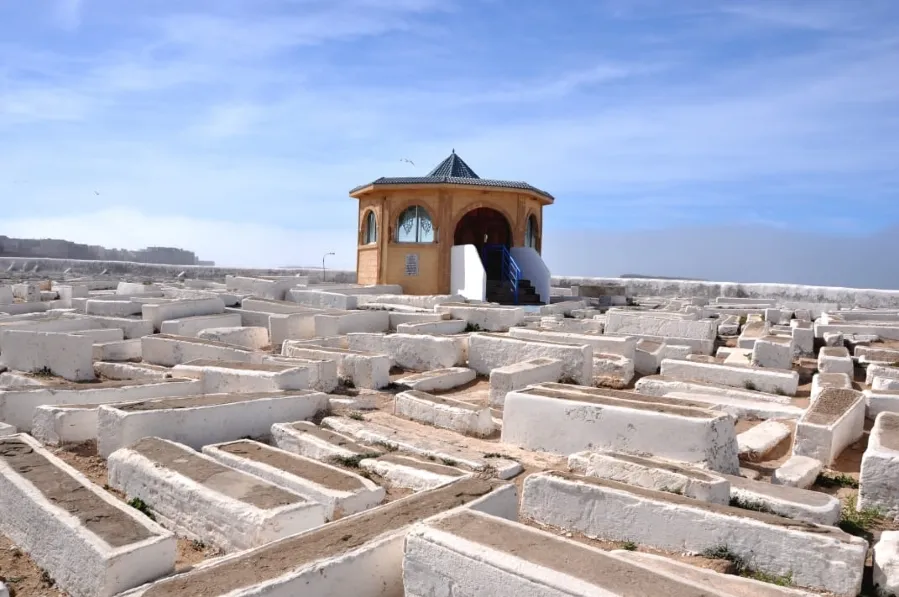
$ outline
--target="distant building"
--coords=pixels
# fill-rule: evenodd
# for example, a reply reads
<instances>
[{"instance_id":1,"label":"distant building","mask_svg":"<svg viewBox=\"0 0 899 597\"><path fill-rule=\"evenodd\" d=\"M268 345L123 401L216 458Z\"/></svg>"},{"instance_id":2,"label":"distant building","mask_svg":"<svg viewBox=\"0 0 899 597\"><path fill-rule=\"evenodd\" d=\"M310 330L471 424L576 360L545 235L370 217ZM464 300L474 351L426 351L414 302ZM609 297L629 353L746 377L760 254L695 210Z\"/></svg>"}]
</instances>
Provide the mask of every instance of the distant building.
<instances>
[{"instance_id":1,"label":"distant building","mask_svg":"<svg viewBox=\"0 0 899 597\"><path fill-rule=\"evenodd\" d=\"M360 284L399 284L407 294L437 294L458 293L470 299L519 304L549 302L549 271L541 259L543 208L555 202L552 195L525 182L482 179L454 152L425 176L382 178L350 190L350 196L359 201L357 279Z\"/></svg>"}]
</instances>

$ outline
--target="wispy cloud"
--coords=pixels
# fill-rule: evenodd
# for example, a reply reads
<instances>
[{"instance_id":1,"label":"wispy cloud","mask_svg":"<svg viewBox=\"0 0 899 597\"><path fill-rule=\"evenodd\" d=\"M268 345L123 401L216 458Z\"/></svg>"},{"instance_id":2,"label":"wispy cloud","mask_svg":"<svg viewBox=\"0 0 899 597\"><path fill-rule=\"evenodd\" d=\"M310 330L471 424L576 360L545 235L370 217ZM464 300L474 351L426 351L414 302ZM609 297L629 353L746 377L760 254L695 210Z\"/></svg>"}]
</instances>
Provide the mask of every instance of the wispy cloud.
<instances>
[{"instance_id":1,"label":"wispy cloud","mask_svg":"<svg viewBox=\"0 0 899 597\"><path fill-rule=\"evenodd\" d=\"M178 4L92 0L86 6L69 2L72 26L65 32L36 25L30 5L0 6L0 132L8 143L0 144L0 196L13 198L0 226L36 225L28 206L41 204L69 223L102 235L82 214L118 214L121 222L135 222L149 212L190 220L179 243L193 249L190 228L220 230L228 221L288 231L270 233L274 239L309 234L321 227L342 231L343 252L351 256L356 204L345 196L350 187L384 175L423 173L454 147L483 176L529 181L557 195L557 204L547 209L547 224L557 229L585 226L604 231L715 223L837 228L849 220L858 234L899 219L899 78L892 74L899 59L899 6L874 0L862 12L850 1L772 3L760 0L708 4L705 0L571 3L565 12L537 4L522 7L480 0L262 0L258 2L187 0ZM208 233L202 242L204 257L234 256L224 235ZM262 243L271 256L250 252L267 265L280 261L276 245ZM416 169L398 160L404 156L416 161ZM567 234L553 240L565 246Z\"/></svg>"}]
</instances>

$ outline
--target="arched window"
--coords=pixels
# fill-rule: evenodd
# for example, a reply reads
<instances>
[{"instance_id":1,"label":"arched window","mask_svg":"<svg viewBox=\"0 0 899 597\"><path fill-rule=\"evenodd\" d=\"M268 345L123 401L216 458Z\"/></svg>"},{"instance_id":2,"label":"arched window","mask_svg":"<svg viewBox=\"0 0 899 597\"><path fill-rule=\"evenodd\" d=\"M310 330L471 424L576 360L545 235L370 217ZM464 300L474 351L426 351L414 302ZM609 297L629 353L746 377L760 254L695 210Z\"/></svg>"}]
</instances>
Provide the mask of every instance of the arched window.
<instances>
[{"instance_id":1,"label":"arched window","mask_svg":"<svg viewBox=\"0 0 899 597\"><path fill-rule=\"evenodd\" d=\"M537 242L538 234L536 217L532 214L527 219L525 235L525 246L537 250Z\"/></svg>"},{"instance_id":2,"label":"arched window","mask_svg":"<svg viewBox=\"0 0 899 597\"><path fill-rule=\"evenodd\" d=\"M397 242L404 243L427 243L434 242L434 227L431 218L428 213L423 207L417 206L411 206L401 213L398 220L397 233Z\"/></svg>"},{"instance_id":3,"label":"arched window","mask_svg":"<svg viewBox=\"0 0 899 597\"><path fill-rule=\"evenodd\" d=\"M377 224L374 212L370 211L366 214L363 231L363 245L373 244L377 242Z\"/></svg>"}]
</instances>

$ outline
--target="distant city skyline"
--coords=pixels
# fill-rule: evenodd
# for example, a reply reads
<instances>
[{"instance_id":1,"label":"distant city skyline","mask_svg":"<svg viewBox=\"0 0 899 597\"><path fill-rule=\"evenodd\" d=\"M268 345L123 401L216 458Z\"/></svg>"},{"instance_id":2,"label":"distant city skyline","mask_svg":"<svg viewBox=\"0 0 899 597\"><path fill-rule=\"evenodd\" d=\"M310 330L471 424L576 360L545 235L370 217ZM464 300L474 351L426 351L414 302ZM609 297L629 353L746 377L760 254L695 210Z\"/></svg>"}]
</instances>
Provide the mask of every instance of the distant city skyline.
<instances>
[{"instance_id":1,"label":"distant city skyline","mask_svg":"<svg viewBox=\"0 0 899 597\"><path fill-rule=\"evenodd\" d=\"M627 272L715 279L899 287L899 266L871 255L895 254L899 241L899 4L888 0L780 0L571 0L562 4L522 0L187 0L180 2L89 0L50 0L46 2L0 2L0 198L0 235L55 238L132 249L153 245L185 247L221 265L270 267L293 263L315 264L329 251L328 268L353 269L356 256L356 205L348 190L380 176L424 175L453 148L483 177L524 181L554 194L557 202L545 211L543 255L555 275L617 275Z\"/></svg>"}]
</instances>

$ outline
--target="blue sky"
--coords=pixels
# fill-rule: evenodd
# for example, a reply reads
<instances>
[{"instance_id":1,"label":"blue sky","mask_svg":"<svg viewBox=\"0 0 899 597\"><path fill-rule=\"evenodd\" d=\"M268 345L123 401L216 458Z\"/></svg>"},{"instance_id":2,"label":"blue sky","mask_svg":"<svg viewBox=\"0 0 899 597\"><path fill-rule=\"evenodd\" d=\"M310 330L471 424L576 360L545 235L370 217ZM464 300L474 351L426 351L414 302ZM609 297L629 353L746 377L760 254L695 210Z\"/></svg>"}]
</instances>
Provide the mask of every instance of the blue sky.
<instances>
[{"instance_id":1,"label":"blue sky","mask_svg":"<svg viewBox=\"0 0 899 597\"><path fill-rule=\"evenodd\" d=\"M868 238L894 237L899 219L899 3L892 0L719 0L127 0L0 0L0 235L60 237L127 249L161 244L182 246L218 263L248 265L316 264L325 251L335 251L334 266L354 267L355 204L346 191L380 176L424 174L453 148L483 177L525 180L554 194L558 201L545 212L544 254L554 273L614 275L630 271L665 274L813 282L895 285L899 279L870 274L872 282L828 273L771 272L762 253L791 253L795 242L864 244ZM700 260L694 250L678 253L679 243L731 229L748 235L739 269L716 258L715 245ZM777 239L752 248L753 234ZM666 246L642 247L654 238L666 238Z\"/></svg>"}]
</instances>

